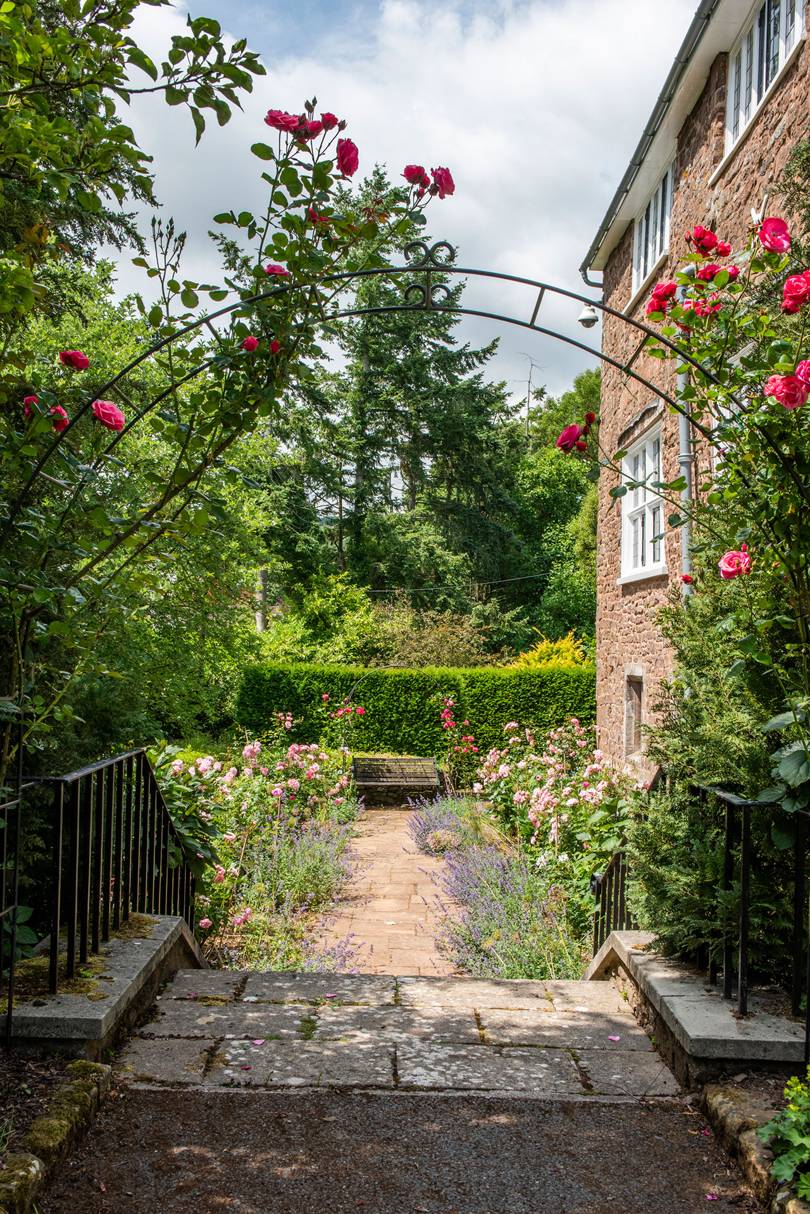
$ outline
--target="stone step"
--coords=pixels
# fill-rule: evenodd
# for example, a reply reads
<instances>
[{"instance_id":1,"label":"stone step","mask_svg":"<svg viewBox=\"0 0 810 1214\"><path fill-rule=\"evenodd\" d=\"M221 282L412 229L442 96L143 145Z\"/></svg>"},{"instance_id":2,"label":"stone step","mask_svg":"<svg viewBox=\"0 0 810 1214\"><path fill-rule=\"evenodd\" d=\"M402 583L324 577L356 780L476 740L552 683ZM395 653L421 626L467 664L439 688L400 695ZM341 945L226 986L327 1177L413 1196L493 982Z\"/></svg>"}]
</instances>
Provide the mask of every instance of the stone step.
<instances>
[{"instance_id":1,"label":"stone step","mask_svg":"<svg viewBox=\"0 0 810 1214\"><path fill-rule=\"evenodd\" d=\"M210 1087L321 1087L463 1091L517 1091L543 1098L668 1096L677 1093L677 1085L618 991L608 982L554 982L302 973L246 973L181 970L157 1000L155 1013L122 1053L117 1066L121 1079L148 1085L165 1084Z\"/></svg>"}]
</instances>

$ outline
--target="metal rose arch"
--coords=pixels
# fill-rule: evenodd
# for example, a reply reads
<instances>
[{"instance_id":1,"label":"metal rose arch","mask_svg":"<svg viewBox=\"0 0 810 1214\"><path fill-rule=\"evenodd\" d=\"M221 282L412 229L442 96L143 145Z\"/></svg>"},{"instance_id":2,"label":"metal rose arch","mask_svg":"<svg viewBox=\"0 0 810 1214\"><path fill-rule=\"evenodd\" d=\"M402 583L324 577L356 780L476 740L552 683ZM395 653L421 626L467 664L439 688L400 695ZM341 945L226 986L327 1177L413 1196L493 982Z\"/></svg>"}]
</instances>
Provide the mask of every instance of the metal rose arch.
<instances>
[{"instance_id":1,"label":"metal rose arch","mask_svg":"<svg viewBox=\"0 0 810 1214\"><path fill-rule=\"evenodd\" d=\"M666 384L656 383L636 369L636 361L650 339L676 353L683 362L691 365L702 377L717 383L715 376L686 350L648 325L612 308L600 299L552 283L503 272L457 265L454 245L443 239L432 244L416 239L404 247L404 264L336 272L314 282L289 282L225 305L188 323L150 346L93 392L64 429L58 433L34 463L32 470L10 511L7 527L27 500L33 484L67 438L76 422L90 410L93 401L114 390L132 371L176 342L207 327L217 336L213 321L237 314L265 302L333 287L332 299L339 305L328 311L320 306L317 321L325 327L342 319L399 312L442 311L513 325L573 347L621 372L681 413L683 409ZM630 356L624 362L571 335L539 323L541 309L548 296L566 299L610 316L639 337ZM528 287L535 292L533 307L528 315L465 306L453 300L452 291L442 279L449 277ZM373 278L405 281L399 302L370 306L340 306L339 296L352 286ZM221 351L204 358L197 366L171 382L141 409L132 413L125 427L111 438L104 453L109 453L140 420L155 409L177 389L205 373L223 357Z\"/></svg>"}]
</instances>

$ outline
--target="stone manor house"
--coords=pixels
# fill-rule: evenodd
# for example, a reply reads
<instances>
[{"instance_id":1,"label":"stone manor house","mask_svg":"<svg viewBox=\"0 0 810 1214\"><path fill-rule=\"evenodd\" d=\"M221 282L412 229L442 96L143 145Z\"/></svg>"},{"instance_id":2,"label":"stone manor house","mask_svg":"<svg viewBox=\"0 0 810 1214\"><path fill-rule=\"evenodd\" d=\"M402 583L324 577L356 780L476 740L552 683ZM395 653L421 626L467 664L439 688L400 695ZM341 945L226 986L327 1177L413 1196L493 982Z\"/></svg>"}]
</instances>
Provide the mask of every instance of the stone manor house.
<instances>
[{"instance_id":1,"label":"stone manor house","mask_svg":"<svg viewBox=\"0 0 810 1214\"><path fill-rule=\"evenodd\" d=\"M810 135L810 4L799 0L702 0L626 171L582 265L584 279L601 270L605 304L643 321L645 303L656 280L671 278L686 252L685 233L700 223L737 247L745 241L753 216L782 213L772 190L794 145ZM666 527L666 505L651 491L635 490L616 501L609 496L610 484L603 475L600 482L598 550L597 661L597 722L599 743L611 758L643 762L642 725L649 719L659 681L670 672L671 658L654 620L684 570L681 530ZM639 385L606 364L603 368L601 440L608 451L625 450L628 476L672 479L693 460L707 457L694 447L694 433ZM606 315L602 350L624 362L638 347L638 332ZM674 388L675 366L641 355L634 366L670 393Z\"/></svg>"}]
</instances>

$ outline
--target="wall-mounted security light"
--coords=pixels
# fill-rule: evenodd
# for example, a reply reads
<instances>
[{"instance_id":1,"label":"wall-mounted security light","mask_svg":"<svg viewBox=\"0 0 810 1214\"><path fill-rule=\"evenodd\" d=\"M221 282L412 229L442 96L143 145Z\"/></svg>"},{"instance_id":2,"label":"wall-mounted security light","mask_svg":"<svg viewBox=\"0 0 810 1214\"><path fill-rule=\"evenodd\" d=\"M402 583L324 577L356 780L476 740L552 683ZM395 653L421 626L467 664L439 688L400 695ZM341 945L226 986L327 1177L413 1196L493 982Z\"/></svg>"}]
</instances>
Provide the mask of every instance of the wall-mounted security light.
<instances>
[{"instance_id":1,"label":"wall-mounted security light","mask_svg":"<svg viewBox=\"0 0 810 1214\"><path fill-rule=\"evenodd\" d=\"M584 306L578 318L578 323L585 328L589 329L595 326L600 318L596 310L592 305L588 304Z\"/></svg>"}]
</instances>

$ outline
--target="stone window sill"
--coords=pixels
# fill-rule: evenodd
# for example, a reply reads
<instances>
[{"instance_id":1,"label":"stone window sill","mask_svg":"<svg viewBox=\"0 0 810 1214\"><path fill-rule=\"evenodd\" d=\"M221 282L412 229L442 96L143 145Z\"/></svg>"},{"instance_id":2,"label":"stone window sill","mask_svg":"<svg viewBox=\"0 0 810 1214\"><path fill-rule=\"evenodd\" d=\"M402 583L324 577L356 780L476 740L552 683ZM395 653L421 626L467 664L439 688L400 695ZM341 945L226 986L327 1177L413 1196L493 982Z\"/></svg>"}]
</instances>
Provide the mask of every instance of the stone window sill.
<instances>
[{"instance_id":1,"label":"stone window sill","mask_svg":"<svg viewBox=\"0 0 810 1214\"><path fill-rule=\"evenodd\" d=\"M668 570L665 564L636 571L632 573L623 575L616 579L616 584L620 586L639 582L659 579L668 576Z\"/></svg>"}]
</instances>

